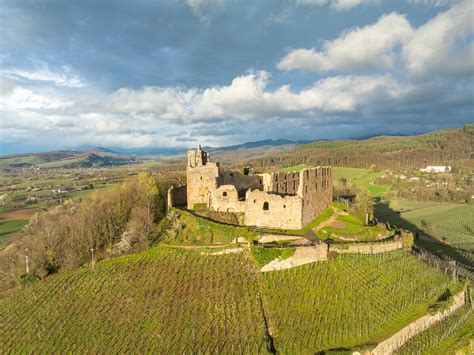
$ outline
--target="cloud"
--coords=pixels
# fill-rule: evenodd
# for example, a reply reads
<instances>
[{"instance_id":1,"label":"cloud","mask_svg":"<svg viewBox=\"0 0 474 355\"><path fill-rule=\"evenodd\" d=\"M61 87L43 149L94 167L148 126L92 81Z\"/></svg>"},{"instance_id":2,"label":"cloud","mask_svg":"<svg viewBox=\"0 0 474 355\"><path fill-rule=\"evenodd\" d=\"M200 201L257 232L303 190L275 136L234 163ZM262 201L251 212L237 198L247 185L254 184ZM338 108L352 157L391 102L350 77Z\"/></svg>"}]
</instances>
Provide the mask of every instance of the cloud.
<instances>
[{"instance_id":1,"label":"cloud","mask_svg":"<svg viewBox=\"0 0 474 355\"><path fill-rule=\"evenodd\" d=\"M421 5L431 7L443 7L460 1L454 0L407 0L405 1L414 5Z\"/></svg>"},{"instance_id":2,"label":"cloud","mask_svg":"<svg viewBox=\"0 0 474 355\"><path fill-rule=\"evenodd\" d=\"M287 9L283 11L278 13L273 13L268 16L264 21L265 25L279 24L280 25L284 24L288 24L289 22L290 17L293 15L291 11Z\"/></svg>"},{"instance_id":3,"label":"cloud","mask_svg":"<svg viewBox=\"0 0 474 355\"><path fill-rule=\"evenodd\" d=\"M193 88L187 89L176 87L148 87L138 90L123 88L117 91L105 99L104 107L107 112L124 113L151 113L162 119L172 121L178 119L187 122L198 122L220 118L232 118L242 120L249 120L265 117L283 116L289 114L298 114L314 110L329 112L341 112L354 111L361 105L375 97L393 97L399 95L401 88L388 76L339 76L322 79L316 82L310 87L298 92L292 91L290 85L284 85L273 91L267 89L270 75L266 70L235 77L228 86L217 86L204 89Z\"/></svg>"},{"instance_id":4,"label":"cloud","mask_svg":"<svg viewBox=\"0 0 474 355\"><path fill-rule=\"evenodd\" d=\"M438 15L417 29L414 35L406 44L403 48L402 56L410 72L417 75L430 75L436 73L451 75L470 75L474 74L474 44L472 37L474 30L473 22L474 16L474 7L471 1L466 1L459 4L454 5L451 9Z\"/></svg>"},{"instance_id":5,"label":"cloud","mask_svg":"<svg viewBox=\"0 0 474 355\"><path fill-rule=\"evenodd\" d=\"M306 5L323 6L330 3L331 8L336 9L334 10L341 11L348 10L357 6L362 5L373 3L378 3L380 0L296 0L296 3L302 5Z\"/></svg>"},{"instance_id":6,"label":"cloud","mask_svg":"<svg viewBox=\"0 0 474 355\"><path fill-rule=\"evenodd\" d=\"M227 1L228 0L186 0L187 3L191 8L195 16L197 16L200 20L204 22L208 22L218 13L223 9Z\"/></svg>"},{"instance_id":7,"label":"cloud","mask_svg":"<svg viewBox=\"0 0 474 355\"><path fill-rule=\"evenodd\" d=\"M38 93L32 90L15 85L10 87L10 88L1 94L0 99L0 111L15 112L25 110L52 110L65 108L72 105L72 102L65 101L59 98L43 94Z\"/></svg>"},{"instance_id":8,"label":"cloud","mask_svg":"<svg viewBox=\"0 0 474 355\"><path fill-rule=\"evenodd\" d=\"M324 42L320 51L313 49L296 49L287 54L277 65L278 69L285 70L304 69L319 72L334 70L339 69L349 70L369 68L385 68L393 66L394 58L395 57L394 48L398 45L408 40L413 34L413 29L404 16L397 13L390 13L379 18L376 23L344 32L340 37L334 40Z\"/></svg>"},{"instance_id":9,"label":"cloud","mask_svg":"<svg viewBox=\"0 0 474 355\"><path fill-rule=\"evenodd\" d=\"M72 73L72 69L67 66L63 66L61 71L52 72L46 64L44 64L33 70L26 70L15 68L1 70L0 75L16 80L21 79L32 81L50 82L57 86L63 87L76 88L84 87L85 83L77 74Z\"/></svg>"}]
</instances>

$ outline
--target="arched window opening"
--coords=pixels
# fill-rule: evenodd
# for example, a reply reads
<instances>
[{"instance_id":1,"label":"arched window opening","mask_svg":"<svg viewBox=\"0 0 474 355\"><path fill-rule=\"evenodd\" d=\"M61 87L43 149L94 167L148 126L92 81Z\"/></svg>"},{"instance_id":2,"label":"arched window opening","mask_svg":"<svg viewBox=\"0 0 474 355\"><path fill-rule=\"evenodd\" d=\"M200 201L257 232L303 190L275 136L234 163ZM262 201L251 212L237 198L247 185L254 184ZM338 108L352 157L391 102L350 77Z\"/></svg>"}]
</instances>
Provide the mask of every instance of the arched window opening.
<instances>
[{"instance_id":1,"label":"arched window opening","mask_svg":"<svg viewBox=\"0 0 474 355\"><path fill-rule=\"evenodd\" d=\"M269 203L268 202L264 202L263 206L263 210L269 210Z\"/></svg>"},{"instance_id":2,"label":"arched window opening","mask_svg":"<svg viewBox=\"0 0 474 355\"><path fill-rule=\"evenodd\" d=\"M224 198L225 197L227 196L227 192L225 190L223 193Z\"/></svg>"},{"instance_id":3,"label":"arched window opening","mask_svg":"<svg viewBox=\"0 0 474 355\"><path fill-rule=\"evenodd\" d=\"M283 205L283 208L286 208L286 205Z\"/></svg>"}]
</instances>

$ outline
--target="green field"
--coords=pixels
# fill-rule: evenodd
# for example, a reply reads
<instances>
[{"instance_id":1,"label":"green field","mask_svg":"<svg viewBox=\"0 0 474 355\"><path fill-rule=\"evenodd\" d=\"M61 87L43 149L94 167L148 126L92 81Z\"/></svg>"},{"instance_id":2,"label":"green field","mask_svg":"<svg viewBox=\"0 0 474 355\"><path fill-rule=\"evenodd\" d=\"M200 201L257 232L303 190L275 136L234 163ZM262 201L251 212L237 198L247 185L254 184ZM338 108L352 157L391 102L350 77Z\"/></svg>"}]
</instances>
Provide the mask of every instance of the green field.
<instances>
[{"instance_id":1,"label":"green field","mask_svg":"<svg viewBox=\"0 0 474 355\"><path fill-rule=\"evenodd\" d=\"M401 227L409 228L413 229L413 226L425 231L433 237L441 241L444 241L451 246L470 252L474 252L474 204L457 204L426 202L421 202L398 199L384 204L375 208L376 216L384 220L392 221Z\"/></svg>"},{"instance_id":2,"label":"green field","mask_svg":"<svg viewBox=\"0 0 474 355\"><path fill-rule=\"evenodd\" d=\"M396 354L404 355L415 354L428 354L433 355L444 354L471 354L472 348L470 344L474 337L474 311L471 305L467 304L441 322L434 325L429 329L421 333L409 341L396 352ZM462 353L455 352L459 349L463 349Z\"/></svg>"},{"instance_id":3,"label":"green field","mask_svg":"<svg viewBox=\"0 0 474 355\"><path fill-rule=\"evenodd\" d=\"M0 250L4 248L7 243L12 236L23 228L28 222L28 220L6 220L8 221L4 221L0 222Z\"/></svg>"},{"instance_id":4,"label":"green field","mask_svg":"<svg viewBox=\"0 0 474 355\"><path fill-rule=\"evenodd\" d=\"M58 352L87 353L190 353L202 352L209 353L266 353L268 345L263 315L258 295L257 275L250 259L240 254L217 256L202 256L199 252L162 248L154 248L144 253L110 260L99 263L93 269L89 266L70 272L62 273L6 299L0 300L0 352L32 352L45 353Z\"/></svg>"},{"instance_id":5,"label":"green field","mask_svg":"<svg viewBox=\"0 0 474 355\"><path fill-rule=\"evenodd\" d=\"M332 261L315 263L283 271L263 273L265 307L276 346L283 353L308 353L332 349L351 349L365 345L375 344L388 337L408 323L425 314L429 305L437 300L438 296L448 288L452 288L452 293L460 291L460 285L445 275L426 266L422 261L402 251L371 255L343 255Z\"/></svg>"},{"instance_id":6,"label":"green field","mask_svg":"<svg viewBox=\"0 0 474 355\"><path fill-rule=\"evenodd\" d=\"M356 186L367 189L373 197L382 196L391 189L391 185L385 185L375 184L374 181L379 177L383 176L386 173L380 172L375 172L368 169L355 168L339 167L332 167L332 176L334 182L338 181L343 178L344 178L349 182Z\"/></svg>"}]
</instances>

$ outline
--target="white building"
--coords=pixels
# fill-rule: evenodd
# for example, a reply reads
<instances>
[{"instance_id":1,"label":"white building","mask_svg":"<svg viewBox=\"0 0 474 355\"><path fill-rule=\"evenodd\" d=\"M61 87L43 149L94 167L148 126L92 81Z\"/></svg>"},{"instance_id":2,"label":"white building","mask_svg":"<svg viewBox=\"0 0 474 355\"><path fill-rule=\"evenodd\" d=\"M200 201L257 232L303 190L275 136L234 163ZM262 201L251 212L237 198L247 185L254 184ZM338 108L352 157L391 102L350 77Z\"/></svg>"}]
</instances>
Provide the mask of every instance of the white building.
<instances>
[{"instance_id":1,"label":"white building","mask_svg":"<svg viewBox=\"0 0 474 355\"><path fill-rule=\"evenodd\" d=\"M425 168L420 169L420 171L424 172L433 173L450 172L451 170L451 166L428 166Z\"/></svg>"}]
</instances>

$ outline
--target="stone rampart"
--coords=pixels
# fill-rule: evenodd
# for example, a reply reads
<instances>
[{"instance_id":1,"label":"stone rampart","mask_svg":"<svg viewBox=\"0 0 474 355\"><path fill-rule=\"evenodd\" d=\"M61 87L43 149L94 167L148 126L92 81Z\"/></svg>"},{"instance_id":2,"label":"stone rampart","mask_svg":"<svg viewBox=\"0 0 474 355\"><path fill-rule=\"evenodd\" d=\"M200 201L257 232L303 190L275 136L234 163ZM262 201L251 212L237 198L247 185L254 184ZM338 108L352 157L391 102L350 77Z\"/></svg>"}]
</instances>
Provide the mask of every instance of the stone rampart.
<instances>
[{"instance_id":1,"label":"stone rampart","mask_svg":"<svg viewBox=\"0 0 474 355\"><path fill-rule=\"evenodd\" d=\"M409 340L418 334L426 330L433 325L433 324L442 320L453 313L465 304L466 298L466 291L464 290L456 295L455 294L453 304L448 309L442 312L439 312L433 315L426 315L418 319L406 326L389 338L377 345L371 352L372 355L383 355L392 354L399 348Z\"/></svg>"},{"instance_id":2,"label":"stone rampart","mask_svg":"<svg viewBox=\"0 0 474 355\"><path fill-rule=\"evenodd\" d=\"M187 203L187 189L186 185L182 185L177 187L171 186L168 191L168 208L174 207L177 206L185 206Z\"/></svg>"},{"instance_id":3,"label":"stone rampart","mask_svg":"<svg viewBox=\"0 0 474 355\"><path fill-rule=\"evenodd\" d=\"M366 243L342 244L334 244L330 245L329 250L330 252L334 251L341 254L344 253L367 254L374 254L387 252L403 248L402 247L402 240L395 240L397 241Z\"/></svg>"},{"instance_id":4,"label":"stone rampart","mask_svg":"<svg viewBox=\"0 0 474 355\"><path fill-rule=\"evenodd\" d=\"M317 246L305 247L300 247L296 249L294 255L289 258L284 260L276 259L269 263L265 265L261 268L261 272L265 272L283 270L306 264L311 263L318 261L327 260L327 246L325 243L321 243L321 244Z\"/></svg>"}]
</instances>

